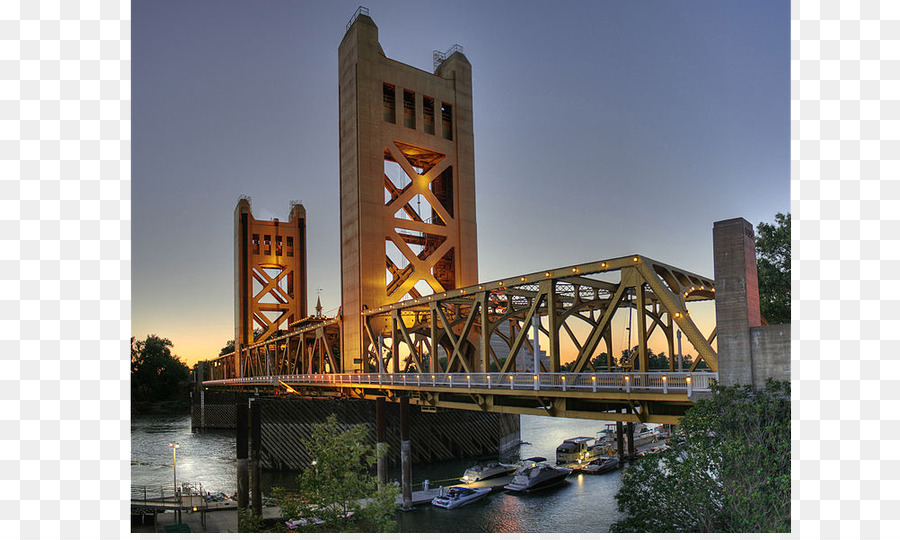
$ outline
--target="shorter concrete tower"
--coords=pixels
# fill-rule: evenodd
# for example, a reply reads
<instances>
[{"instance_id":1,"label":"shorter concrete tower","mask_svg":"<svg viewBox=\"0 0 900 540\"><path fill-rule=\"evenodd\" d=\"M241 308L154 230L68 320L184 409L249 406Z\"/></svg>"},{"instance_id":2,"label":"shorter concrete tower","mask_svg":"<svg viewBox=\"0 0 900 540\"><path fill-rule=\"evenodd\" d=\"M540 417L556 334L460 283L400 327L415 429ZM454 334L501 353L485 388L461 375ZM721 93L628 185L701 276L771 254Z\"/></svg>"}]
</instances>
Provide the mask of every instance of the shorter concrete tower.
<instances>
[{"instance_id":1,"label":"shorter concrete tower","mask_svg":"<svg viewBox=\"0 0 900 540\"><path fill-rule=\"evenodd\" d=\"M307 316L305 210L302 204L293 204L287 222L257 220L252 216L250 202L247 198L241 198L237 204L235 211L235 350L239 351L250 344L267 339L279 329L287 329L289 325ZM235 373L240 376L239 355L236 355Z\"/></svg>"},{"instance_id":2,"label":"shorter concrete tower","mask_svg":"<svg viewBox=\"0 0 900 540\"><path fill-rule=\"evenodd\" d=\"M761 326L754 227L742 217L714 223L713 236L715 279L719 382L728 385L753 383L753 369L750 328Z\"/></svg>"}]
</instances>

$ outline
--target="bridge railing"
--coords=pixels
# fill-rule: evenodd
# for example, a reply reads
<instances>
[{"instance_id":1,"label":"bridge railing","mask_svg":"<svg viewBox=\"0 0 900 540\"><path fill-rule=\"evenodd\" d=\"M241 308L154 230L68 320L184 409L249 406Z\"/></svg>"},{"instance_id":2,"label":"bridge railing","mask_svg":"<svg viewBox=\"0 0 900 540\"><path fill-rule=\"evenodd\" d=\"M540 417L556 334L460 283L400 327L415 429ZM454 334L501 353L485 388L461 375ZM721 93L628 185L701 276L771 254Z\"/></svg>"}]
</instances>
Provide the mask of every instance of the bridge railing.
<instances>
[{"instance_id":1,"label":"bridge railing","mask_svg":"<svg viewBox=\"0 0 900 540\"><path fill-rule=\"evenodd\" d=\"M542 390L582 392L617 391L655 391L665 393L691 393L709 391L712 384L718 380L717 372L604 372L582 373L464 373L355 373L333 374L301 374L249 377L211 381L206 381L204 385L272 385L279 386L280 382L324 386L401 386L413 388L458 388L479 389Z\"/></svg>"}]
</instances>

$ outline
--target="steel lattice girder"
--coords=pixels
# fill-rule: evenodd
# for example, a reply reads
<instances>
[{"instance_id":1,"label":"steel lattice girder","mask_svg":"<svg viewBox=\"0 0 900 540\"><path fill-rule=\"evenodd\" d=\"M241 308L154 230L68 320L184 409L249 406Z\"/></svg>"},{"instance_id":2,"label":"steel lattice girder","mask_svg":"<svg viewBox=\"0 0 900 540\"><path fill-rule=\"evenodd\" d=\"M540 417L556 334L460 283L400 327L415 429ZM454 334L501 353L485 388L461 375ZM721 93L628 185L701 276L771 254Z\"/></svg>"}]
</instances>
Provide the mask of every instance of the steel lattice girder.
<instances>
[{"instance_id":1,"label":"steel lattice girder","mask_svg":"<svg viewBox=\"0 0 900 540\"><path fill-rule=\"evenodd\" d=\"M550 339L549 366L541 366L544 371L558 371L560 364L559 344L561 332L565 332L579 350L573 372L585 371L601 340L607 341L607 349L611 351L609 331L612 318L621 306L638 310L638 339L639 356L646 362L646 341L656 328L662 329L671 345L674 329L680 329L699 355L689 368L694 370L702 358L713 371L717 370L716 354L711 344L716 334L705 337L690 317L687 302L715 299L714 280L638 255L633 255L507 278L363 311L364 326L373 318L391 319L384 336L391 344L392 368L399 370L400 342L405 343L409 350L404 357L404 370L438 371L436 361L429 363L424 360L424 348L434 360L435 343L446 348L448 360L444 371L487 371L495 354L490 343L495 334L509 345L507 360L495 371L506 372L512 369L514 360L523 348L533 353L532 346L525 337L532 317L542 318L539 331ZM579 342L570 326L573 320L580 320L591 328L584 343ZM377 355L376 335L368 335L367 346L370 364ZM503 334L499 329L506 322L510 327L510 335ZM416 346L422 340L425 346Z\"/></svg>"}]
</instances>

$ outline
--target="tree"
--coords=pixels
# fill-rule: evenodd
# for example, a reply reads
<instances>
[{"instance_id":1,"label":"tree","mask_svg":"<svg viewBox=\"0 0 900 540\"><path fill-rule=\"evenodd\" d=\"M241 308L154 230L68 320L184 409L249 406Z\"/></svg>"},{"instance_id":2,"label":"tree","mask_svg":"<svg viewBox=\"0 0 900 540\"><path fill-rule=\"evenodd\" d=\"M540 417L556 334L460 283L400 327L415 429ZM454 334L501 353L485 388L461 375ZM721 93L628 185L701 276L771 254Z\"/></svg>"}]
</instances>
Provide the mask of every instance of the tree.
<instances>
[{"instance_id":1,"label":"tree","mask_svg":"<svg viewBox=\"0 0 900 540\"><path fill-rule=\"evenodd\" d=\"M791 214L776 213L774 225L762 222L757 226L756 251L761 315L771 324L791 322Z\"/></svg>"},{"instance_id":2,"label":"tree","mask_svg":"<svg viewBox=\"0 0 900 540\"><path fill-rule=\"evenodd\" d=\"M225 346L219 351L219 357L227 354L233 353L235 348L235 343L233 339L227 341Z\"/></svg>"},{"instance_id":3,"label":"tree","mask_svg":"<svg viewBox=\"0 0 900 540\"><path fill-rule=\"evenodd\" d=\"M173 355L170 349L173 345L169 339L159 337L155 335L150 335L144 340L138 340L131 336L131 380L132 396L135 401L159 401L177 397L181 384L190 381L190 370L177 356Z\"/></svg>"},{"instance_id":4,"label":"tree","mask_svg":"<svg viewBox=\"0 0 900 540\"><path fill-rule=\"evenodd\" d=\"M680 425L685 439L669 451L643 457L624 472L622 486L616 496L619 510L627 516L611 527L611 532L790 532L790 447L790 383L768 380L765 390L756 390L749 386L714 386L712 396L701 400L686 413Z\"/></svg>"},{"instance_id":5,"label":"tree","mask_svg":"<svg viewBox=\"0 0 900 540\"><path fill-rule=\"evenodd\" d=\"M335 415L331 415L323 423L316 426L309 440L304 443L308 454L314 458L313 465L304 470L299 476L299 489L292 493L279 488L274 494L285 519L301 519L310 524L300 528L307 532L393 532L396 528L394 517L399 489L393 485L379 486L377 480L371 473L377 459L375 448L365 443L367 431L363 425L347 429L339 424ZM322 525L313 525L318 520L322 521Z\"/></svg>"}]
</instances>

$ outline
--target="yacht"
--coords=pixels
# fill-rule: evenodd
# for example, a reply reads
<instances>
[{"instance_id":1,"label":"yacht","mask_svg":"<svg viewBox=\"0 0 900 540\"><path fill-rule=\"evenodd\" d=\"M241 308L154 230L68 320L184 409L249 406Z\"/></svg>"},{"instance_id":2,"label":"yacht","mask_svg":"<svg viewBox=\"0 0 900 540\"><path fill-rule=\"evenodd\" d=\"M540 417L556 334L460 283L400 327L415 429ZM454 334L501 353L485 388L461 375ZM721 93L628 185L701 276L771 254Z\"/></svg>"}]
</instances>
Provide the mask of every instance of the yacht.
<instances>
[{"instance_id":1,"label":"yacht","mask_svg":"<svg viewBox=\"0 0 900 540\"><path fill-rule=\"evenodd\" d=\"M493 462L483 465L476 465L466 470L464 474L459 480L467 484L488 479L493 477L505 475L514 472L519 466L515 464L508 464L500 462Z\"/></svg>"},{"instance_id":2,"label":"yacht","mask_svg":"<svg viewBox=\"0 0 900 540\"><path fill-rule=\"evenodd\" d=\"M450 509L465 505L483 498L492 490L489 488L481 488L451 487L447 490L442 492L430 502L435 506Z\"/></svg>"},{"instance_id":3,"label":"yacht","mask_svg":"<svg viewBox=\"0 0 900 540\"><path fill-rule=\"evenodd\" d=\"M556 454L556 461L557 465L566 466L571 466L581 464L586 464L602 456L605 452L605 445L598 439L583 436L565 439L563 443L557 447Z\"/></svg>"},{"instance_id":4,"label":"yacht","mask_svg":"<svg viewBox=\"0 0 900 540\"><path fill-rule=\"evenodd\" d=\"M521 492L529 492L551 487L564 482L573 469L563 467L555 467L547 463L537 462L529 466L524 464L516 473L516 474L509 484L505 485L506 490Z\"/></svg>"}]
</instances>

